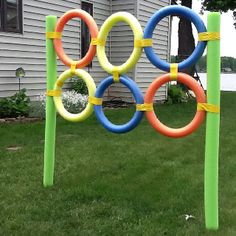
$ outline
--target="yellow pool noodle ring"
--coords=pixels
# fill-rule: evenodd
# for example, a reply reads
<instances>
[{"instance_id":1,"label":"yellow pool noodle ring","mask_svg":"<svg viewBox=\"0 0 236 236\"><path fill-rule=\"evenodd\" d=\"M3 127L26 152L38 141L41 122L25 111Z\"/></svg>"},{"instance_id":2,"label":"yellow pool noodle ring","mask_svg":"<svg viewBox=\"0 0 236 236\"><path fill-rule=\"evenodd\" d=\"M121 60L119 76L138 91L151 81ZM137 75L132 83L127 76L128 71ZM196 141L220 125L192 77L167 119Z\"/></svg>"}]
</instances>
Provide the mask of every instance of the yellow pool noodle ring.
<instances>
[{"instance_id":1,"label":"yellow pool noodle ring","mask_svg":"<svg viewBox=\"0 0 236 236\"><path fill-rule=\"evenodd\" d=\"M106 42L109 33L113 26L120 21L125 22L130 26L133 32L134 36L134 42L136 42L136 40L142 40L143 38L143 32L140 24L136 18L131 14L127 12L119 12L112 14L102 25L98 35L98 41L101 42ZM112 65L108 60L108 59L105 52L105 43L101 43L97 45L97 56L100 64L102 68L106 71L111 74L113 74L114 68L115 67L119 74L123 74L127 72L136 65L136 64L141 56L142 52L142 47L134 47L132 52L130 56L126 62L121 65L117 66Z\"/></svg>"},{"instance_id":2,"label":"yellow pool noodle ring","mask_svg":"<svg viewBox=\"0 0 236 236\"><path fill-rule=\"evenodd\" d=\"M89 103L87 105L83 111L77 114L74 114L67 111L63 105L61 96L54 96L53 98L54 100L55 106L59 114L65 119L72 122L80 122L86 119L92 114L93 110L93 104ZM93 97L95 93L96 89L96 86L92 77L85 71L80 69L76 69L73 74L77 76L85 82L88 89L89 97ZM66 79L71 78L72 74L70 69L68 69L61 74L57 80L54 86L54 90L58 90L61 91L64 83Z\"/></svg>"}]
</instances>

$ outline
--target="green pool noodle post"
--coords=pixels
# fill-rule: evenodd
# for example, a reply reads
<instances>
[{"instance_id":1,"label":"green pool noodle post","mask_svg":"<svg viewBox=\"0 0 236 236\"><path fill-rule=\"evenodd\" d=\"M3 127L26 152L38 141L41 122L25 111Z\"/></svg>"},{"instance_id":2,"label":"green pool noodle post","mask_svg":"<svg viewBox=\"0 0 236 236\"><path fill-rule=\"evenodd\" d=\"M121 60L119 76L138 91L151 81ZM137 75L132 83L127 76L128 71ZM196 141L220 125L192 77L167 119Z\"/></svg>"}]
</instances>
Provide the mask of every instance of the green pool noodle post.
<instances>
[{"instance_id":1,"label":"green pool noodle post","mask_svg":"<svg viewBox=\"0 0 236 236\"><path fill-rule=\"evenodd\" d=\"M205 183L204 187L205 207L205 220L206 228L212 230L217 230L219 226L218 217L218 170L219 148L220 113L214 113L208 112L206 120L206 132L205 155ZM220 40L209 40L207 46L207 103L215 105L220 107ZM220 32L220 13L214 12L208 14L208 19L207 28L208 32Z\"/></svg>"},{"instance_id":2,"label":"green pool noodle post","mask_svg":"<svg viewBox=\"0 0 236 236\"><path fill-rule=\"evenodd\" d=\"M46 101L46 114L45 135L44 158L44 171L43 184L45 187L53 185L54 165L55 155L55 145L56 123L56 109L54 104L53 97L47 96ZM47 80L47 91L53 90L54 84L57 78L57 74L56 53L53 44L53 40L46 38L46 58ZM54 32L57 20L57 16L46 16L46 32Z\"/></svg>"}]
</instances>

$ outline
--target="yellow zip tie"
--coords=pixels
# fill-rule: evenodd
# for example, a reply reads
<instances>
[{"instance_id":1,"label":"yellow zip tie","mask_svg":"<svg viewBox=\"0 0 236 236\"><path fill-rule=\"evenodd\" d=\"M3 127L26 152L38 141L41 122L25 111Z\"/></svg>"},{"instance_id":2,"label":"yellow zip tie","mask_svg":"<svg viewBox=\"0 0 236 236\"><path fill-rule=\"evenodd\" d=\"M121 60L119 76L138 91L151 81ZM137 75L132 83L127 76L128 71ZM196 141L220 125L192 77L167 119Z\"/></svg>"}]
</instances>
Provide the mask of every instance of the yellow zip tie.
<instances>
[{"instance_id":1,"label":"yellow zip tie","mask_svg":"<svg viewBox=\"0 0 236 236\"><path fill-rule=\"evenodd\" d=\"M119 74L118 67L113 67L113 73L112 71L113 77L113 79L115 83L119 83L120 79L119 78Z\"/></svg>"},{"instance_id":2,"label":"yellow zip tie","mask_svg":"<svg viewBox=\"0 0 236 236\"><path fill-rule=\"evenodd\" d=\"M96 38L92 38L91 41L91 45L94 45L105 46L106 42L105 40L100 39Z\"/></svg>"},{"instance_id":3,"label":"yellow zip tie","mask_svg":"<svg viewBox=\"0 0 236 236\"><path fill-rule=\"evenodd\" d=\"M57 80L56 85L61 88L62 87L64 83L60 81L58 81Z\"/></svg>"},{"instance_id":4,"label":"yellow zip tie","mask_svg":"<svg viewBox=\"0 0 236 236\"><path fill-rule=\"evenodd\" d=\"M199 33L198 36L198 41L205 41L216 40L220 40L220 32L201 32L203 33Z\"/></svg>"},{"instance_id":5,"label":"yellow zip tie","mask_svg":"<svg viewBox=\"0 0 236 236\"><path fill-rule=\"evenodd\" d=\"M46 92L46 96L52 96L50 97L56 96L57 97L61 96L61 90L49 90Z\"/></svg>"},{"instance_id":6,"label":"yellow zip tie","mask_svg":"<svg viewBox=\"0 0 236 236\"><path fill-rule=\"evenodd\" d=\"M153 40L151 39L142 39L138 40L135 40L134 43L134 47L151 47L153 44Z\"/></svg>"},{"instance_id":7,"label":"yellow zip tie","mask_svg":"<svg viewBox=\"0 0 236 236\"><path fill-rule=\"evenodd\" d=\"M60 32L46 32L46 38L49 39L61 39L62 37L62 33Z\"/></svg>"},{"instance_id":8,"label":"yellow zip tie","mask_svg":"<svg viewBox=\"0 0 236 236\"><path fill-rule=\"evenodd\" d=\"M154 110L153 107L153 103L146 103L142 104L136 104L136 110L139 111L153 111Z\"/></svg>"},{"instance_id":9,"label":"yellow zip tie","mask_svg":"<svg viewBox=\"0 0 236 236\"><path fill-rule=\"evenodd\" d=\"M173 80L177 80L178 74L178 64L176 63L171 63L170 66L170 79Z\"/></svg>"},{"instance_id":10,"label":"yellow zip tie","mask_svg":"<svg viewBox=\"0 0 236 236\"><path fill-rule=\"evenodd\" d=\"M102 105L103 100L101 99L103 98L91 97L89 95L88 100L88 101L90 104L97 105Z\"/></svg>"},{"instance_id":11,"label":"yellow zip tie","mask_svg":"<svg viewBox=\"0 0 236 236\"><path fill-rule=\"evenodd\" d=\"M70 71L71 69L71 74L74 75L75 73L76 68L77 64L78 63L74 62L71 64Z\"/></svg>"},{"instance_id":12,"label":"yellow zip tie","mask_svg":"<svg viewBox=\"0 0 236 236\"><path fill-rule=\"evenodd\" d=\"M219 113L220 111L220 107L216 105L205 103L198 103L197 106L197 110L200 111L204 110L205 111L213 113Z\"/></svg>"}]
</instances>

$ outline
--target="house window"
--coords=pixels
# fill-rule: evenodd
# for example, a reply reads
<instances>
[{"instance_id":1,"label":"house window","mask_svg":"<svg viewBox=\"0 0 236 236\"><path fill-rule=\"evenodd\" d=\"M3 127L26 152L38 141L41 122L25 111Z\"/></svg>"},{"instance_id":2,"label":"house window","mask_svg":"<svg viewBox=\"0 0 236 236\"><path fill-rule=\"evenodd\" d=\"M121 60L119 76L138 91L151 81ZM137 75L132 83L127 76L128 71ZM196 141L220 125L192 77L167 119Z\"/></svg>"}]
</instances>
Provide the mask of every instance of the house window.
<instances>
[{"instance_id":1,"label":"house window","mask_svg":"<svg viewBox=\"0 0 236 236\"><path fill-rule=\"evenodd\" d=\"M81 21L81 58L83 58L86 54L89 48L90 44L90 35L89 30L87 26L84 21ZM83 2L82 0L81 5L81 9L87 12L92 16L93 16L93 4L88 2ZM87 66L90 67L92 66L92 62Z\"/></svg>"},{"instance_id":2,"label":"house window","mask_svg":"<svg viewBox=\"0 0 236 236\"><path fill-rule=\"evenodd\" d=\"M0 31L7 32L23 33L22 32L22 0L0 0Z\"/></svg>"}]
</instances>

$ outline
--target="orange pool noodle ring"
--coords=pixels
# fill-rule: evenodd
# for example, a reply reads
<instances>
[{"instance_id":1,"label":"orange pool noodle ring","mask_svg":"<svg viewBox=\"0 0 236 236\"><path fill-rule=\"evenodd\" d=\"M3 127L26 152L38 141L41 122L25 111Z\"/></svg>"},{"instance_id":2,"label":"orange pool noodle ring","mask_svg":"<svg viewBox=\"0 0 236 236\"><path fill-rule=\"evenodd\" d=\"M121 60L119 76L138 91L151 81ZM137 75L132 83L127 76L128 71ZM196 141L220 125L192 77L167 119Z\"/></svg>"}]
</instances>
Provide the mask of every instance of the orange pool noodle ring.
<instances>
[{"instance_id":1,"label":"orange pool noodle ring","mask_svg":"<svg viewBox=\"0 0 236 236\"><path fill-rule=\"evenodd\" d=\"M154 111L149 111L145 112L147 118L152 127L162 134L169 137L176 138L183 137L188 135L195 131L200 125L203 121L205 117L205 111L196 111L196 113L194 117L190 123L183 127L179 128L172 128L165 125L158 119ZM197 82L197 81L190 76L186 74L182 73L178 73L178 74L177 78L178 82L185 84L188 87L195 93L197 102L200 103L205 103L206 101L206 97L204 92L200 85ZM152 82L147 91L144 99L144 103L153 103L154 97L157 90L164 84L172 80L170 78L170 73L168 73L157 78Z\"/></svg>"},{"instance_id":2,"label":"orange pool noodle ring","mask_svg":"<svg viewBox=\"0 0 236 236\"><path fill-rule=\"evenodd\" d=\"M61 17L58 21L55 30L55 32L60 32L61 34L63 30L66 23L73 18L79 18L85 22L89 29L90 34L92 38L96 38L98 34L98 29L97 25L92 16L88 13L82 10L78 9L74 9L67 12L63 15ZM93 59L96 54L96 46L90 44L90 46L87 53L86 54L82 59L78 61L74 61L65 54L63 47L61 38L57 38L55 39L54 40L54 47L57 54L59 58L66 66L71 67L72 64L76 64L76 68L82 68L88 65Z\"/></svg>"}]
</instances>

